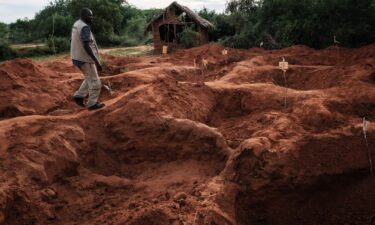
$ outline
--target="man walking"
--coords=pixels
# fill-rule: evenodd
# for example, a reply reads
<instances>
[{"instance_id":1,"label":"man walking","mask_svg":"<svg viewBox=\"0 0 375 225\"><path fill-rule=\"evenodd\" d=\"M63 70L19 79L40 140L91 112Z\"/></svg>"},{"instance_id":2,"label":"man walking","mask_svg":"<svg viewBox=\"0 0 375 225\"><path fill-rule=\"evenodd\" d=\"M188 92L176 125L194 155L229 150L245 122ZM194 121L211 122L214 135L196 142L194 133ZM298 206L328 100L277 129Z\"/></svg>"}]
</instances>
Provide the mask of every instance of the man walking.
<instances>
[{"instance_id":1,"label":"man walking","mask_svg":"<svg viewBox=\"0 0 375 225\"><path fill-rule=\"evenodd\" d=\"M100 58L98 48L94 36L91 31L90 26L93 20L93 14L91 10L87 8L83 8L81 11L81 18L74 23L72 31L71 44L71 56L73 64L81 70L85 78L80 87L78 91L75 92L73 99L77 105L83 107L87 106L88 110L94 110L102 108L106 105L98 101L102 85L98 75L98 71L102 71L102 67L100 63ZM88 97L87 105L85 105L84 100L87 95Z\"/></svg>"}]
</instances>

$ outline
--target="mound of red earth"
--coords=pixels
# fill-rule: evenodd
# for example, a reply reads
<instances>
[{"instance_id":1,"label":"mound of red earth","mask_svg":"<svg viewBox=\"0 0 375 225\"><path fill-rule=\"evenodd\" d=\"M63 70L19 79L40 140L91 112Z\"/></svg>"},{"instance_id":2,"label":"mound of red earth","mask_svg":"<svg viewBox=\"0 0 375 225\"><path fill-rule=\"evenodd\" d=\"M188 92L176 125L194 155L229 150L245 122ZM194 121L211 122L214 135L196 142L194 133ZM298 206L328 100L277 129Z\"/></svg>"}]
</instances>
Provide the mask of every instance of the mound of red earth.
<instances>
[{"instance_id":1,"label":"mound of red earth","mask_svg":"<svg viewBox=\"0 0 375 225\"><path fill-rule=\"evenodd\" d=\"M55 109L65 104L67 95L69 93L62 80L54 71L32 62L30 59L19 59L3 63L0 67L0 94L1 98L0 107L0 118L11 118L16 116L36 114L44 114Z\"/></svg>"},{"instance_id":2,"label":"mound of red earth","mask_svg":"<svg viewBox=\"0 0 375 225\"><path fill-rule=\"evenodd\" d=\"M240 50L228 49L229 55L222 55L223 46L208 45L187 50L181 50L167 56L152 56L132 58L104 56L106 68L102 82L116 91L112 95L103 88L102 99L108 106L98 111L89 112L72 104L70 97L83 79L81 73L72 67L68 57L48 63L36 63L26 58L0 63L0 224L91 224L172 225L183 224L201 225L330 224L375 224L375 179L370 174L369 153L374 163L375 129L375 44L358 49L330 48L318 51L300 45L272 52L260 49ZM283 57L291 63L285 78L277 66ZM209 63L206 69L199 63L194 64L194 59L198 62L204 59ZM364 137L363 118L370 122Z\"/></svg>"}]
</instances>

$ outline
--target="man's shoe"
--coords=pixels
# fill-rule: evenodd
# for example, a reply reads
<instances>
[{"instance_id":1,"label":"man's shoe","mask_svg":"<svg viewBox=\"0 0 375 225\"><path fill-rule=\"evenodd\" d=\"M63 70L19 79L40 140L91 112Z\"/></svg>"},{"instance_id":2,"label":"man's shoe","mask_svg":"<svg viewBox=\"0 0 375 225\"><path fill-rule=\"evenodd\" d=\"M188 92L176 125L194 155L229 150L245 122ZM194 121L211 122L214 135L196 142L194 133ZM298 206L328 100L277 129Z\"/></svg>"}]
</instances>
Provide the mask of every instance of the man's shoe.
<instances>
[{"instance_id":1,"label":"man's shoe","mask_svg":"<svg viewBox=\"0 0 375 225\"><path fill-rule=\"evenodd\" d=\"M91 110L96 110L104 107L106 105L103 103L98 102L94 105L89 107L88 110L93 111Z\"/></svg>"},{"instance_id":2,"label":"man's shoe","mask_svg":"<svg viewBox=\"0 0 375 225\"><path fill-rule=\"evenodd\" d=\"M84 98L82 97L73 96L72 100L79 106L82 107L86 107L84 103Z\"/></svg>"}]
</instances>

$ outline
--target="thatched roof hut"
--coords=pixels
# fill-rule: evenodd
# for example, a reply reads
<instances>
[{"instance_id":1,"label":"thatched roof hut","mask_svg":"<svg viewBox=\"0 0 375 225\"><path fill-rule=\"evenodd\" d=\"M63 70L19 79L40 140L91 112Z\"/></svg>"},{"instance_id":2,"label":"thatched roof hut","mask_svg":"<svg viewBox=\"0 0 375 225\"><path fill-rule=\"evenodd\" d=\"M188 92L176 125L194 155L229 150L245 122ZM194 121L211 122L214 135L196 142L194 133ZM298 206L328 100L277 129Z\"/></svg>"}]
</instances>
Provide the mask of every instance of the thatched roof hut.
<instances>
[{"instance_id":1,"label":"thatched roof hut","mask_svg":"<svg viewBox=\"0 0 375 225\"><path fill-rule=\"evenodd\" d=\"M176 2L174 2L166 8L161 14L148 24L146 28L145 33L152 32L153 34L154 46L155 50L160 52L163 46L168 46L170 50L179 47L179 40L178 36L182 31L188 27L195 29L199 34L199 38L197 41L198 44L204 44L208 42L208 31L214 28L213 24L201 17L193 11L187 7L183 6Z\"/></svg>"}]
</instances>

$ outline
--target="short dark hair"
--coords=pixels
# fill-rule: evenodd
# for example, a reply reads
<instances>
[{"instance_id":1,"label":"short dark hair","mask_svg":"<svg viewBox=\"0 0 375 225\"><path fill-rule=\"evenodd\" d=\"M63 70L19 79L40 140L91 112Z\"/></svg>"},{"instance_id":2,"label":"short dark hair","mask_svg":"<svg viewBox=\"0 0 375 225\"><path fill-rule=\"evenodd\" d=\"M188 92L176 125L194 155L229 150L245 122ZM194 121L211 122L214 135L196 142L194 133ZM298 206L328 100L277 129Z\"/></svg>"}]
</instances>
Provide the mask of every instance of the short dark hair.
<instances>
[{"instance_id":1,"label":"short dark hair","mask_svg":"<svg viewBox=\"0 0 375 225\"><path fill-rule=\"evenodd\" d=\"M88 8L82 8L80 14L81 18L83 18L87 16L92 14L92 11Z\"/></svg>"}]
</instances>

